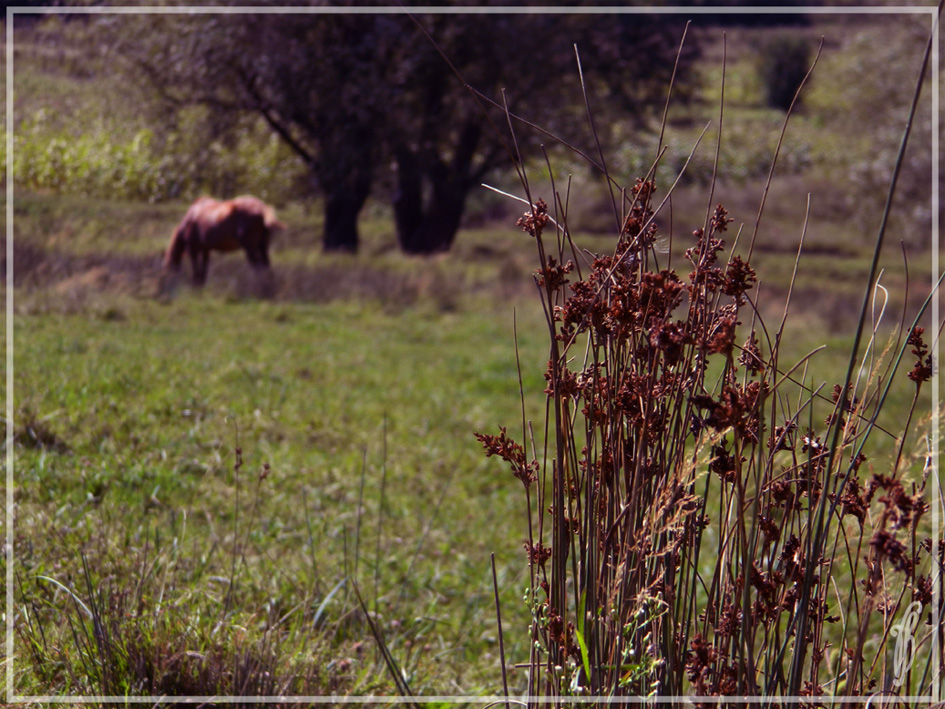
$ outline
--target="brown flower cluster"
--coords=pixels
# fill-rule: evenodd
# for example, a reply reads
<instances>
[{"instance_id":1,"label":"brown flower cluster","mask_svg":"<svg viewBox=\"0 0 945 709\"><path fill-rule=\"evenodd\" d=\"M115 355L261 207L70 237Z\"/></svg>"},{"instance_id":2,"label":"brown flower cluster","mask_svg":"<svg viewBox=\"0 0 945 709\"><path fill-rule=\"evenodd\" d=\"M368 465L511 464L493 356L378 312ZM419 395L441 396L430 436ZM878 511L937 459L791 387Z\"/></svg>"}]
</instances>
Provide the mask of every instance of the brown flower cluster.
<instances>
[{"instance_id":1,"label":"brown flower cluster","mask_svg":"<svg viewBox=\"0 0 945 709\"><path fill-rule=\"evenodd\" d=\"M650 200L656 188L655 182L637 178L630 190L632 201L629 212L625 218L621 234L623 246L629 244L638 251L648 248L655 240L658 229L652 220L653 212L650 206Z\"/></svg>"},{"instance_id":2,"label":"brown flower cluster","mask_svg":"<svg viewBox=\"0 0 945 709\"><path fill-rule=\"evenodd\" d=\"M906 343L912 346L911 352L917 359L912 369L908 375L910 379L916 383L917 387L931 378L933 372L932 357L929 351L929 347L925 343L923 339L924 328L916 326L913 329Z\"/></svg>"},{"instance_id":3,"label":"brown flower cluster","mask_svg":"<svg viewBox=\"0 0 945 709\"><path fill-rule=\"evenodd\" d=\"M556 291L560 289L568 283L567 274L573 270L574 266L573 262L569 261L564 264L559 264L552 256L548 260L547 265L539 269L536 273L536 281L539 287L545 288L551 291Z\"/></svg>"},{"instance_id":4,"label":"brown flower cluster","mask_svg":"<svg viewBox=\"0 0 945 709\"><path fill-rule=\"evenodd\" d=\"M878 474L874 474L869 486L869 492L868 499L872 499L874 492L881 489L887 493L877 499L883 504L885 518L892 523L892 529L897 530L907 528L929 509L928 504L924 499L921 492L917 492L912 495L906 493L902 483L899 479Z\"/></svg>"},{"instance_id":5,"label":"brown flower cluster","mask_svg":"<svg viewBox=\"0 0 945 709\"><path fill-rule=\"evenodd\" d=\"M507 437L506 428L501 426L499 436L477 433L473 435L484 445L487 457L495 455L501 458L510 465L513 475L517 478L527 487L537 480L538 470L538 461L527 461L523 447Z\"/></svg>"},{"instance_id":6,"label":"brown flower cluster","mask_svg":"<svg viewBox=\"0 0 945 709\"><path fill-rule=\"evenodd\" d=\"M547 213L548 207L547 203L540 199L535 204L532 210L525 213L515 224L534 238L540 238L544 228L549 223L549 217Z\"/></svg>"},{"instance_id":7,"label":"brown flower cluster","mask_svg":"<svg viewBox=\"0 0 945 709\"><path fill-rule=\"evenodd\" d=\"M738 678L739 674L737 664L726 662L725 656L700 634L696 634L690 642L690 647L685 656L685 666L687 675L694 688L696 696L702 696L735 695L739 694Z\"/></svg>"},{"instance_id":8,"label":"brown flower cluster","mask_svg":"<svg viewBox=\"0 0 945 709\"><path fill-rule=\"evenodd\" d=\"M691 289L703 288L707 293L713 293L719 290L726 281L725 271L718 265L718 253L724 249L725 243L723 239L715 238L715 234L724 232L731 220L723 206L718 204L710 221L710 227L707 233L701 228L692 232L697 242L685 252L686 257L693 265L693 270L690 274ZM742 279L745 291L749 287L747 278L754 280L754 273L739 260L739 264L732 266L733 281L729 288L733 293L739 290L738 281Z\"/></svg>"},{"instance_id":9,"label":"brown flower cluster","mask_svg":"<svg viewBox=\"0 0 945 709\"><path fill-rule=\"evenodd\" d=\"M738 360L739 363L746 368L752 376L756 376L764 369L765 365L756 332L753 330L749 338L742 347Z\"/></svg>"},{"instance_id":10,"label":"brown flower cluster","mask_svg":"<svg viewBox=\"0 0 945 709\"><path fill-rule=\"evenodd\" d=\"M708 395L696 395L692 397L693 405L706 412L702 424L723 433L732 427L740 437L754 442L758 441L761 412L759 404L767 392L767 383L755 379L744 384L733 382L725 383L717 400Z\"/></svg>"}]
</instances>

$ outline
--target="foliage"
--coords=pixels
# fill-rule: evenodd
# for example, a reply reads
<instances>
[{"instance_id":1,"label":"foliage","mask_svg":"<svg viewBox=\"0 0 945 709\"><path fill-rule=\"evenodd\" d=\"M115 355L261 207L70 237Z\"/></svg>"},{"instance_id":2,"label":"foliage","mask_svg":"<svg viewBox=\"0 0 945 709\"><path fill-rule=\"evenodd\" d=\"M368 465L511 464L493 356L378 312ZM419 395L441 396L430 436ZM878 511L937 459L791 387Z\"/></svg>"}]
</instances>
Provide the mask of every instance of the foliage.
<instances>
[{"instance_id":1,"label":"foliage","mask_svg":"<svg viewBox=\"0 0 945 709\"><path fill-rule=\"evenodd\" d=\"M497 551L502 610L511 689L524 692L555 676L562 693L592 691L587 679L618 671L602 659L603 619L619 634L621 692L647 692L668 677L687 683L686 668L663 663L667 624L681 613L626 585L612 615L587 614L604 595L574 592L585 576L574 572L563 612L565 651L555 650L556 628L529 622L548 617L547 599L519 555L525 522L519 486L527 482L528 520L538 525L529 550L553 533L554 515L538 505L533 461L539 460L548 502L554 469L543 460L544 430L530 426L545 410L543 375L550 345L535 334L563 324L545 321L529 280L532 239L493 229L466 231L448 257L409 260L396 253L395 229L385 209L367 209L360 260L315 252L321 218L300 202L279 211L291 229L273 255L279 285L272 301L256 302L240 259L223 260L206 294L158 292L158 255L183 207L73 198L68 181L35 196L17 189L14 447L17 501L15 536L16 686L27 693L184 691L171 680L201 680L188 691L231 692L240 676L294 691L386 693L366 622L372 617L414 690L496 694L499 652L486 569L488 552ZM705 603L701 641L678 646L709 692L730 678L731 651L755 660L785 618L725 637L724 618L751 618L784 567L787 526L809 532L808 511L819 503L795 476L766 482L788 484L792 508L774 506L777 540L751 504L771 469L760 455L739 463L742 477L723 481L712 446L768 449L737 431L721 433L708 424L674 448L694 453L681 465L634 478L647 493L679 483L680 499L705 506L696 510L657 499L648 512L620 517L614 536L651 524L653 548L669 550L686 539L687 521L705 522L700 549L683 549L697 596L676 595L679 608ZM804 362L765 401L782 414L823 434L836 403L810 395L819 384L843 380L836 350L848 347L849 291L867 281L866 266L843 210L817 223L822 248L804 255L795 281L792 239L798 224L783 211L810 190L800 179L771 189L764 233L750 261L777 300L794 284L790 318L779 341L759 333L765 370L753 374L723 351L711 354L712 368L692 374L708 391L700 409L674 390L650 402L709 420L723 389L772 378ZM856 513L838 505L837 562L810 586L818 596L833 588L828 616L842 612L835 599L852 587L856 601L876 603L867 628L904 629L902 612L927 569L890 569L897 544L868 545L885 520L894 542L912 533L900 513L923 481L925 421L910 413L916 385L888 373L889 354L863 370L862 392L878 391L877 371L896 384L875 422L859 420L859 443L870 428L869 459L855 472L862 486L877 482L863 532ZM585 371L592 361L637 374L643 388L656 377L627 358L631 338L652 355L657 370L672 376L664 348L650 344L651 323L621 339L605 324L585 324L557 369L561 377L583 375L580 391L548 395L572 408L569 475L589 461L580 495L583 526L554 532L575 542L602 538L582 500L620 504L606 488L607 444L651 446L618 402L604 412L607 370ZM623 269L596 269L592 252L614 263L614 240L586 236L578 250L552 243L548 224L543 238L558 264L576 263L567 278L580 288L593 279L617 307L662 269L627 249ZM521 434L496 439L519 477L506 485L475 452L469 430L516 419L510 305L514 304L525 407ZM214 127L213 111L192 119L175 109L145 142L163 145L165 127L199 147L219 141L220 180L232 166L227 124ZM844 605L844 634L825 621L821 678L862 634ZM713 565L751 559L751 543L770 553L741 589ZM874 563L883 554L884 596L854 586L849 561ZM894 677L894 655L867 639L864 675ZM885 281L899 310L917 289L894 259ZM805 122L798 161L839 136ZM778 465L822 460L793 430L793 450L773 453ZM932 330L899 351L920 379ZM735 215L754 214L754 192L727 186L725 201ZM301 174L295 158L270 173L276 199ZM739 318L756 328L771 308L751 290ZM637 578L671 577L675 559L643 561ZM682 189L676 189L674 224L700 224L706 201L700 192L694 218L682 215ZM567 660L560 667L527 662L536 642ZM131 145L139 127L108 123L113 145ZM342 579L360 579L372 616L359 610ZM42 134L82 142L54 122L62 111L44 117ZM565 224L584 206L577 184L559 222ZM706 317L720 321L731 302L702 300ZM923 689L924 643L907 688ZM728 614L706 603L736 585ZM722 152L737 172L761 159ZM573 546L565 563L575 566L595 553ZM678 167L685 152L670 147L665 159ZM568 306L570 283L557 291L556 305ZM700 325L675 311L667 324ZM81 84L83 94L101 96L103 85ZM916 412L932 405L923 384ZM830 348L808 361L805 354L825 341ZM785 422L765 416L766 434ZM879 405L860 394L861 413ZM879 430L911 432L899 442ZM921 545L905 556L929 560ZM699 588L716 574L720 587ZM586 486L596 475L605 492ZM615 221L609 203L601 222ZM826 690L846 692L845 679Z\"/></svg>"},{"instance_id":2,"label":"foliage","mask_svg":"<svg viewBox=\"0 0 945 709\"><path fill-rule=\"evenodd\" d=\"M789 109L801 84L811 65L812 53L809 41L802 35L783 33L777 33L771 37L759 51L759 70L765 93L767 104L771 107L785 111Z\"/></svg>"},{"instance_id":3,"label":"foliage","mask_svg":"<svg viewBox=\"0 0 945 709\"><path fill-rule=\"evenodd\" d=\"M325 248L354 251L358 245L356 218L375 182L388 180L400 244L407 253L430 253L450 248L470 189L507 154L508 138L501 112L489 107L490 101L501 108L503 87L514 82L517 95L508 97L524 111L562 123L578 111L577 73L574 68L573 37L580 37L589 83L606 88L626 114L643 116L653 96L667 83L683 25L649 16L617 16L610 22L576 15L418 16L380 15L255 15L244 16L195 16L111 19L102 29L110 33L114 53L152 85L168 106L201 103L212 107L223 123L247 111L260 116L305 162L325 200ZM679 62L677 80L682 86L695 51L688 48ZM486 94L478 99L470 95L463 81ZM532 59L544 57L541 72ZM391 165L390 177L381 168Z\"/></svg>"},{"instance_id":4,"label":"foliage","mask_svg":"<svg viewBox=\"0 0 945 709\"><path fill-rule=\"evenodd\" d=\"M106 118L99 119L90 129L78 135L52 124L48 113L42 110L20 123L14 133L14 169L18 185L24 189L153 202L183 199L201 193L224 194L251 192L268 199L270 195L283 199L294 192L300 169L298 162L275 137L260 131L258 126L244 126L230 146L219 140L207 142L197 139L199 118L194 116L192 126L177 131L158 134L148 128L139 128L126 139L127 126L116 127Z\"/></svg>"},{"instance_id":5,"label":"foliage","mask_svg":"<svg viewBox=\"0 0 945 709\"><path fill-rule=\"evenodd\" d=\"M692 145L670 130L667 138L668 144L661 163L662 168L673 174L683 174L682 183L703 186L711 183L714 178L727 183L744 183L764 178L768 171L770 159L776 144L776 138L772 133L780 126L777 120L755 120L747 123L740 131L738 145L723 144L716 164L716 156L706 149L691 155ZM649 137L651 146L655 136L641 135L640 131L628 131L625 140L620 140L614 154L615 167L631 174L645 174L652 156L643 143ZM781 174L799 174L810 168L815 160L809 145L797 140L782 148L779 164ZM716 135L708 133L703 142L710 142Z\"/></svg>"},{"instance_id":6,"label":"foliage","mask_svg":"<svg viewBox=\"0 0 945 709\"><path fill-rule=\"evenodd\" d=\"M910 24L864 28L849 40L851 51L829 55L819 74L843 75L847 80L832 87L814 86L820 95L811 98L836 114L836 118L847 134L858 137L858 149L847 153L846 165L838 177L851 185L848 198L851 205L861 202L857 195L882 193L888 186L901 136L903 109L910 99L911 84L890 69L907 64L923 44L927 29L924 23ZM926 235L931 231L932 203L929 176L933 171L932 122L933 103L930 91L921 98L908 153L900 176L897 197L902 207L892 215L894 226L908 246L928 249L933 245ZM854 220L861 229L872 231L879 205L867 210L858 204L852 211ZM945 166L939 164L940 180L945 176ZM940 126L939 142L945 135L945 128ZM864 126L871 126L868 135L863 130Z\"/></svg>"}]
</instances>

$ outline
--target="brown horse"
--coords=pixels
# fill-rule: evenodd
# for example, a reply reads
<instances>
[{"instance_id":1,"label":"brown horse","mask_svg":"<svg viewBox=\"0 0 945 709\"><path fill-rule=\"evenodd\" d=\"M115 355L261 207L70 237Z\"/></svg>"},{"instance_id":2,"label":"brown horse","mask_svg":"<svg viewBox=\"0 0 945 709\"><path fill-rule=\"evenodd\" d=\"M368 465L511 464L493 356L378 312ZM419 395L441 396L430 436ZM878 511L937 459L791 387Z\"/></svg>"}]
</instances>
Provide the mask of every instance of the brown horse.
<instances>
[{"instance_id":1,"label":"brown horse","mask_svg":"<svg viewBox=\"0 0 945 709\"><path fill-rule=\"evenodd\" d=\"M190 255L194 285L201 286L206 282L210 251L228 252L243 249L253 269L264 270L269 268L268 246L274 231L285 228L284 224L277 220L273 208L253 196L242 196L228 201L221 201L207 197L201 197L192 204L175 230L164 256L164 269L179 271L185 250Z\"/></svg>"}]
</instances>

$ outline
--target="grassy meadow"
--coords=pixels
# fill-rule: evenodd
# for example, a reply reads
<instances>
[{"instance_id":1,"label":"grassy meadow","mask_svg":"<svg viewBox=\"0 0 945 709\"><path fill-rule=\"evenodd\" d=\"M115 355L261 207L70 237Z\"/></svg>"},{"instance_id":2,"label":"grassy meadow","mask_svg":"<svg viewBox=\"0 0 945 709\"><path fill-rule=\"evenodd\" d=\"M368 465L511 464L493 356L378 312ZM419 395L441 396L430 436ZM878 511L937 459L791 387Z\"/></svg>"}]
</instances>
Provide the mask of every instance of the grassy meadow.
<instances>
[{"instance_id":1,"label":"grassy meadow","mask_svg":"<svg viewBox=\"0 0 945 709\"><path fill-rule=\"evenodd\" d=\"M18 429L18 501L23 513L16 532L31 541L29 553L18 555L24 573L49 575L72 586L77 554L86 554L104 589L126 575L129 553L151 546L151 556L180 555L194 568L178 579L165 602L171 609L198 594L207 614L219 613L236 552L246 564L236 581L241 602L217 620L252 626L299 607L318 606L339 579L357 580L386 623L398 623L401 642L430 643L456 667L476 678L476 667L494 644L486 558L498 549L514 577L516 552L503 541L514 537L518 499L505 491L512 486L480 455L470 432L490 425L494 415L517 416L516 374L510 324L420 311L390 315L371 307L341 303L287 306L186 294L169 304L132 303L93 306L91 311L34 315L15 320ZM323 610L336 620L352 610L350 587ZM238 447L244 467L234 472ZM263 602L267 617L253 619Z\"/></svg>"},{"instance_id":2,"label":"grassy meadow","mask_svg":"<svg viewBox=\"0 0 945 709\"><path fill-rule=\"evenodd\" d=\"M293 194L297 164L270 142L241 178L266 186L287 229L272 246L275 290L264 298L242 256L213 254L207 288L196 292L184 278L168 289L160 271L162 250L189 200L163 194L174 160L154 166L145 148L124 150L126 190L108 196L94 157L144 139L121 95L91 59L49 60L62 27L26 35L17 52L16 112L19 159L33 160L17 174L13 227L13 327L14 578L15 622L13 676L17 695L392 695L403 690L437 696L490 695L524 693L532 648L528 522L544 513L504 466L487 457L473 433L532 430L527 448L539 461L553 444L545 376L549 358L548 326L535 283L535 240L514 226L525 207L484 191L473 196L467 223L450 254L415 259L398 254L390 212L380 199L368 207L361 222L362 248L357 256L321 253L319 203ZM799 382L822 393L817 424L830 413L830 390L844 376L891 167L924 37L914 24L823 23L802 32L829 37L809 93L787 130L779 175L772 183L750 262L759 276L741 325L763 322L773 335L792 291L778 360ZM735 218L724 237L746 253L784 113L762 106L753 65L768 30L736 29L728 37L720 179L712 196ZM890 362L886 341L903 335L930 288L929 186L922 181L928 126L910 150L911 167L882 262L889 303L870 356ZM870 439L870 470L888 471L902 443L904 480L919 485L926 468L932 402L927 385L914 405L908 354ZM722 61L714 29L696 102L670 118L670 154L657 176L659 203L706 122L718 120ZM613 217L603 184L562 155L558 187L574 172L568 210L577 248L600 254L615 251ZM681 182L656 219L673 247L654 257L685 275L692 231L707 222L709 183L697 175ZM614 173L629 186L655 155L655 138L617 125ZM717 133L709 131L691 167L711 174ZM508 677L503 676L490 560L494 553ZM535 158L533 195L552 201L547 174ZM869 74L899 50L901 74ZM258 140L252 127L221 170ZM805 247L791 280L809 198ZM904 439L897 438L913 404L916 412ZM72 126L60 124L64 105L78 118ZM510 176L497 175L496 183L518 194ZM904 581L889 576L889 594L895 596ZM889 89L867 92L866 75ZM43 150L54 138L65 142L61 152ZM55 153L70 166L41 165ZM939 331L925 316L927 342Z\"/></svg>"}]
</instances>

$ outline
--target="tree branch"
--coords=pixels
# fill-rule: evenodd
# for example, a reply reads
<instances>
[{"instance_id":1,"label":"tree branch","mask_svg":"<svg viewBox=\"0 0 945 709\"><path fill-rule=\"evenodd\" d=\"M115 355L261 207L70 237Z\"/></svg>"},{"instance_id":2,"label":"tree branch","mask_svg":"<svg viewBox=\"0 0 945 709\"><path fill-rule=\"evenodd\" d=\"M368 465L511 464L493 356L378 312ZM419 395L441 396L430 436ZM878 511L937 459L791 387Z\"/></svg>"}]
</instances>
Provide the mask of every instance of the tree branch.
<instances>
[{"instance_id":1,"label":"tree branch","mask_svg":"<svg viewBox=\"0 0 945 709\"><path fill-rule=\"evenodd\" d=\"M290 126L281 120L276 112L261 94L256 85L256 77L252 75L243 67L239 67L236 71L253 103L248 108L259 113L269 125L309 167L313 167L315 163L315 157L292 133Z\"/></svg>"}]
</instances>

